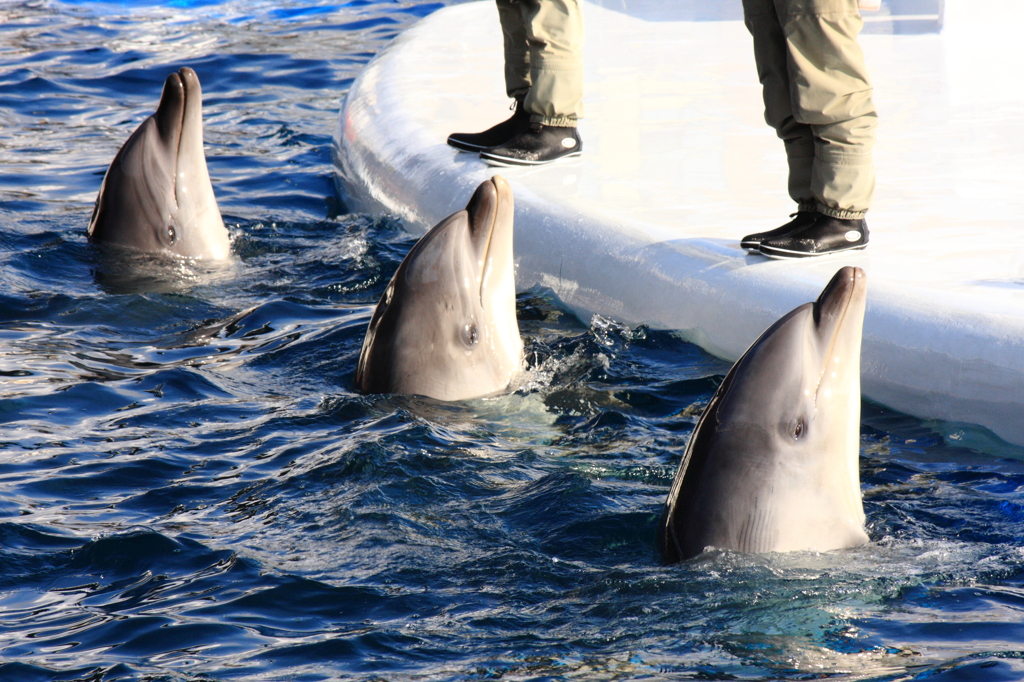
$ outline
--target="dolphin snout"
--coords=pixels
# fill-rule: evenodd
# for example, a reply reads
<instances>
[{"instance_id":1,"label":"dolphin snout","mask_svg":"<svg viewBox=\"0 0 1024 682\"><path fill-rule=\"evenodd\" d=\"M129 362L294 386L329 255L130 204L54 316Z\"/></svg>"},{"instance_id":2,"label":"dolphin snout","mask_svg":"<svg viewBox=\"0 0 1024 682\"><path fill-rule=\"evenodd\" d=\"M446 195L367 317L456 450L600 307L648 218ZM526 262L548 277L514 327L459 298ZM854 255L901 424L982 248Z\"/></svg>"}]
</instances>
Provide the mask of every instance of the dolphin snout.
<instances>
[{"instance_id":1,"label":"dolphin snout","mask_svg":"<svg viewBox=\"0 0 1024 682\"><path fill-rule=\"evenodd\" d=\"M470 239L477 258L480 277L480 294L482 300L486 298L486 290L505 278L506 272L511 273L512 263L514 206L512 192L508 183L500 176L495 175L478 187L466 208L469 220Z\"/></svg>"},{"instance_id":2,"label":"dolphin snout","mask_svg":"<svg viewBox=\"0 0 1024 682\"><path fill-rule=\"evenodd\" d=\"M482 259L493 226L499 203L499 192L492 179L481 183L473 195L466 208L469 216L469 225L474 243L477 247L484 246L480 254Z\"/></svg>"},{"instance_id":3,"label":"dolphin snout","mask_svg":"<svg viewBox=\"0 0 1024 682\"><path fill-rule=\"evenodd\" d=\"M814 320L818 327L835 325L841 320L852 303L857 302L862 302L866 293L866 274L860 267L846 266L838 271L824 289L814 305Z\"/></svg>"},{"instance_id":4,"label":"dolphin snout","mask_svg":"<svg viewBox=\"0 0 1024 682\"><path fill-rule=\"evenodd\" d=\"M171 148L176 149L184 129L190 125L201 125L201 109L202 103L201 88L197 74L190 67L183 67L177 72L169 74L165 82L160 101L154 116L161 139Z\"/></svg>"},{"instance_id":5,"label":"dolphin snout","mask_svg":"<svg viewBox=\"0 0 1024 682\"><path fill-rule=\"evenodd\" d=\"M183 116L183 127L196 124L201 130L202 104L202 90L198 76L194 70L188 67L182 67L177 73L183 87L185 98L185 110Z\"/></svg>"},{"instance_id":6,"label":"dolphin snout","mask_svg":"<svg viewBox=\"0 0 1024 682\"><path fill-rule=\"evenodd\" d=\"M175 74L171 74L178 76L186 90L187 91L195 92L196 89L200 87L198 77L195 71L189 67L183 67Z\"/></svg>"},{"instance_id":7,"label":"dolphin snout","mask_svg":"<svg viewBox=\"0 0 1024 682\"><path fill-rule=\"evenodd\" d=\"M161 139L170 147L176 148L181 131L186 104L186 88L178 73L172 73L166 79L157 110L153 116Z\"/></svg>"}]
</instances>

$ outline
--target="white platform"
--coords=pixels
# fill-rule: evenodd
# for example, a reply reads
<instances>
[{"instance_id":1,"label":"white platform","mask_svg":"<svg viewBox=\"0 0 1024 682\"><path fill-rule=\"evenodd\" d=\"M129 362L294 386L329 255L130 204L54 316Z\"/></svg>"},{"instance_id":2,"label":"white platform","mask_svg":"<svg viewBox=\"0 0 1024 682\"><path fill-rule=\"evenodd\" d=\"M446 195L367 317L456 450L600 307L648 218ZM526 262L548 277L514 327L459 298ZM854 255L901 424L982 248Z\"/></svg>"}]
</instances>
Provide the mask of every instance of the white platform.
<instances>
[{"instance_id":1,"label":"white platform","mask_svg":"<svg viewBox=\"0 0 1024 682\"><path fill-rule=\"evenodd\" d=\"M860 254L786 263L748 255L737 246L741 235L778 226L795 207L785 194L785 161L781 143L764 122L749 36L741 21L688 21L684 3L605 0L619 9L586 5L584 156L572 163L531 170L501 170L516 194L517 286L548 286L585 321L595 312L623 323L673 329L722 358L735 359L776 318L816 295L840 265L856 264L868 271L869 297L863 343L863 392L872 400L919 417L982 425L1010 443L1024 444L1024 53L1015 29L1024 17L1024 4L1001 1L946 0L943 31L924 35L862 35L880 116L876 161L879 186L869 220L872 244ZM347 96L335 135L335 165L343 195L354 210L395 213L416 231L463 207L477 185L496 171L444 144L450 132L481 130L510 115L503 90L500 30L493 2L480 2L444 8L416 24L368 65ZM885 30L885 6L869 27ZM737 1L723 6L722 16L739 15Z\"/></svg>"}]
</instances>

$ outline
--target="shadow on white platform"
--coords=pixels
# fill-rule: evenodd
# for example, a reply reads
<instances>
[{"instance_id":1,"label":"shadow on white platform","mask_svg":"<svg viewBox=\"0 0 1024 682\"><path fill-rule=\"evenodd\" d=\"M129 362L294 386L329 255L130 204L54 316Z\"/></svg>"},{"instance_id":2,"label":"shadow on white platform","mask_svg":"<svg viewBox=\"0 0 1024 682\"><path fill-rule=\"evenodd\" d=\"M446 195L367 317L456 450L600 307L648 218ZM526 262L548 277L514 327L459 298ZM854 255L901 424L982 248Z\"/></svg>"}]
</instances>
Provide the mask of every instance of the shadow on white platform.
<instances>
[{"instance_id":1,"label":"shadow on white platform","mask_svg":"<svg viewBox=\"0 0 1024 682\"><path fill-rule=\"evenodd\" d=\"M780 225L795 208L786 193L783 146L764 123L749 35L736 13L739 3L606 0L586 6L584 155L571 163L530 170L502 169L516 196L517 287L547 286L584 320L597 313L627 324L673 329L722 358L735 359L769 324L796 305L814 299L840 265L857 264L868 272L869 296L863 347L862 388L868 398L914 416L984 426L1009 443L1024 444L1024 84L1024 55L1015 36L1024 5L1007 1L934 0L892 0L868 21L862 37L880 116L876 161L879 185L869 220L872 244L862 253L794 262L770 261L739 249L740 236ZM448 6L414 25L368 65L348 94L335 134L335 164L340 189L352 209L397 214L412 230L423 230L464 205L477 185L496 171L444 144L449 132L481 130L510 115L503 89L500 31L493 2Z\"/></svg>"}]
</instances>

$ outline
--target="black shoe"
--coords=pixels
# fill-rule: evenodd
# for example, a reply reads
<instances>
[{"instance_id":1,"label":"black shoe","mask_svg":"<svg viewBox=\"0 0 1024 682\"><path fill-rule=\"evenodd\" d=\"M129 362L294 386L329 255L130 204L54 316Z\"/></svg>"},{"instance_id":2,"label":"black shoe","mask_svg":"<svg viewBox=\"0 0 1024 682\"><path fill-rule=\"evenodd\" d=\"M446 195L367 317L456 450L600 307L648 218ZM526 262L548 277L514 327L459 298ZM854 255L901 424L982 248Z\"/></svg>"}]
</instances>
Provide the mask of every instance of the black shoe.
<instances>
[{"instance_id":1,"label":"black shoe","mask_svg":"<svg viewBox=\"0 0 1024 682\"><path fill-rule=\"evenodd\" d=\"M777 259L810 257L861 249L865 248L869 240L869 232L864 219L844 220L822 215L814 223L783 236L761 242L759 250L762 255Z\"/></svg>"},{"instance_id":2,"label":"black shoe","mask_svg":"<svg viewBox=\"0 0 1024 682\"><path fill-rule=\"evenodd\" d=\"M530 116L518 101L514 105L514 113L510 118L480 133L453 133L447 139L447 144L461 151L478 152L484 149L504 144L529 129L530 125Z\"/></svg>"},{"instance_id":3,"label":"black shoe","mask_svg":"<svg viewBox=\"0 0 1024 682\"><path fill-rule=\"evenodd\" d=\"M741 248L754 251L757 251L762 241L764 241L787 235L791 232L811 224L821 216L817 211L799 211L789 217L794 219L780 227L769 231L748 235L742 238L740 242Z\"/></svg>"},{"instance_id":4,"label":"black shoe","mask_svg":"<svg viewBox=\"0 0 1024 682\"><path fill-rule=\"evenodd\" d=\"M534 166L546 164L561 159L580 155L582 148L582 142L575 127L564 127L548 126L533 122L527 131L501 145L481 151L479 156L490 166Z\"/></svg>"}]
</instances>

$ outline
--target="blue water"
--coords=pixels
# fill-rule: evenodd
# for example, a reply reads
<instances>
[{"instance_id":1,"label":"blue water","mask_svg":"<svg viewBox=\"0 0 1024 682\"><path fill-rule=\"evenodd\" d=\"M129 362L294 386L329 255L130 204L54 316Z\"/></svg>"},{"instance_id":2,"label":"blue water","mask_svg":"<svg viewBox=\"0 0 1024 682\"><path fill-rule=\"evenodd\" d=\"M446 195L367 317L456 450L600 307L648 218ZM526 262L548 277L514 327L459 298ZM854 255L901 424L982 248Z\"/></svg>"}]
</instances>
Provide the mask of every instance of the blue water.
<instances>
[{"instance_id":1,"label":"blue water","mask_svg":"<svg viewBox=\"0 0 1024 682\"><path fill-rule=\"evenodd\" d=\"M414 239L392 218L348 214L331 186L330 133L343 96L365 63L402 29L441 5L410 0L120 2L35 0L0 4L0 681L88 680L735 679L1007 680L1024 678L1024 452L958 425L923 422L865 403L861 470L871 545L846 552L757 556L718 551L677 567L660 564L653 535L658 515L686 439L728 366L668 332L623 328L611 320L577 320L546 291L523 292L518 307L530 367L513 394L451 405L412 397L356 395L351 388L354 365L373 304ZM83 235L103 172L121 143L154 107L166 74L186 64L197 71L204 86L207 154L217 196L233 238L234 262L205 266L100 252Z\"/></svg>"}]
</instances>

